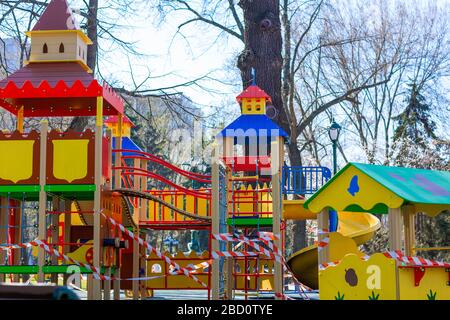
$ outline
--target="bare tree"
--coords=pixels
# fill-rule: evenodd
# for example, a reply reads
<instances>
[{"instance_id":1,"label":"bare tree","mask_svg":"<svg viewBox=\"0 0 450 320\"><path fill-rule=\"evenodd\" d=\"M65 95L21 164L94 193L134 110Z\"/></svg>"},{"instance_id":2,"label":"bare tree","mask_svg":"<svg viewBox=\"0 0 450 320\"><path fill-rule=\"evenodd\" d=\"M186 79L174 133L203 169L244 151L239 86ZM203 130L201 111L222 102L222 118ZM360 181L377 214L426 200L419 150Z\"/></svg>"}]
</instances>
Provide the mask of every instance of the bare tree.
<instances>
[{"instance_id":1,"label":"bare tree","mask_svg":"<svg viewBox=\"0 0 450 320\"><path fill-rule=\"evenodd\" d=\"M425 86L431 94L439 86L439 82L449 69L448 27L446 22L448 18L447 10L439 11L433 2L424 5L414 2L399 2L395 5L388 1L380 1L370 6L368 0L327 13L331 31L349 36L364 36L364 41L355 42L348 46L328 48L327 55L334 57L326 72L328 77L334 85L328 89L336 88L339 82L347 87L365 83L367 78L362 75L369 73L373 74L369 83L379 82L383 78L391 81L362 90L349 104L341 104L339 109L346 127L351 134L347 135L350 144L358 144L365 156L363 160L372 163L390 164L391 160L391 138L394 124L392 118L400 112L399 108L405 97L405 91L407 83L414 83L421 88ZM436 114L442 114L441 110L436 110Z\"/></svg>"}]
</instances>

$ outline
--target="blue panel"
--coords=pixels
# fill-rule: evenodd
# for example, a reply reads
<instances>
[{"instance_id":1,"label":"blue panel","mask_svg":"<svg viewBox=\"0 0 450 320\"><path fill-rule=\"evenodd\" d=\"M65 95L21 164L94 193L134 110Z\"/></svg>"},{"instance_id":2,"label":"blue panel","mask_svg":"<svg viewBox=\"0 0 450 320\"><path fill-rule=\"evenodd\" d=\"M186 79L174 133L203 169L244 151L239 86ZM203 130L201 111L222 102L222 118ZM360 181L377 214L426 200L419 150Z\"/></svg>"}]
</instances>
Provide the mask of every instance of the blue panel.
<instances>
[{"instance_id":1,"label":"blue panel","mask_svg":"<svg viewBox=\"0 0 450 320\"><path fill-rule=\"evenodd\" d=\"M131 150L138 151L142 152L142 149L133 142L130 138L126 137L122 137L122 149L125 150ZM135 156L140 154L134 153L126 152L121 155L126 156ZM114 149L116 149L116 138L114 137L112 142L113 148Z\"/></svg>"},{"instance_id":2,"label":"blue panel","mask_svg":"<svg viewBox=\"0 0 450 320\"><path fill-rule=\"evenodd\" d=\"M330 210L329 213L329 226L330 232L336 232L338 228L338 215L336 211L332 210Z\"/></svg>"},{"instance_id":3,"label":"blue panel","mask_svg":"<svg viewBox=\"0 0 450 320\"><path fill-rule=\"evenodd\" d=\"M282 137L286 138L288 137L287 133L276 124L269 118L265 115L241 115L241 116L220 132L219 136L232 137Z\"/></svg>"}]
</instances>

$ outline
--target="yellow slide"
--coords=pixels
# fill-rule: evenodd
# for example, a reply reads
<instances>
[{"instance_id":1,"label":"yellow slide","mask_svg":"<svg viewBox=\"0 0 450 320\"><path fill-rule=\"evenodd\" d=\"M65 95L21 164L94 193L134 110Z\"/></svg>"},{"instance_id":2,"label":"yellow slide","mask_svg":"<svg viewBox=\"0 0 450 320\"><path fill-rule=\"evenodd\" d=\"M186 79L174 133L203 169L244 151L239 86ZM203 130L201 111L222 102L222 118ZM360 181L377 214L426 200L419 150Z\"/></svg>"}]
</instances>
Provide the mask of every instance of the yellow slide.
<instances>
[{"instance_id":1,"label":"yellow slide","mask_svg":"<svg viewBox=\"0 0 450 320\"><path fill-rule=\"evenodd\" d=\"M377 230L380 228L380 220L373 215L368 213L340 212L338 214L339 221L338 228L338 232L345 237L353 239L357 245L363 244L372 238ZM288 259L288 264L291 269L298 280L307 286L313 289L318 289L318 260L317 245L313 245L297 252ZM285 217L287 219L301 220L312 219L312 214L300 204L304 200L300 200L296 205L290 201L286 201L284 205ZM288 213L293 212L295 207L297 207L297 215ZM353 252L350 248L348 253ZM344 245L340 247L345 247L348 245ZM344 237L341 237L344 242Z\"/></svg>"}]
</instances>

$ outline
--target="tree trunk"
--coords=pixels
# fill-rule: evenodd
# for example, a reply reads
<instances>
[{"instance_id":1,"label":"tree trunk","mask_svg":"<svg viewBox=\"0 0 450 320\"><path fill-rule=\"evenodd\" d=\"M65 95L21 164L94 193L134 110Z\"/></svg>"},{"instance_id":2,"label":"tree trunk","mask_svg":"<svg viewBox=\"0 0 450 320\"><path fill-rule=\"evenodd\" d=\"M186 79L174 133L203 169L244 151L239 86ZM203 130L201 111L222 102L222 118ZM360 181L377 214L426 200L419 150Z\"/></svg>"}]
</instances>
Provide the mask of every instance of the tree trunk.
<instances>
[{"instance_id":1,"label":"tree trunk","mask_svg":"<svg viewBox=\"0 0 450 320\"><path fill-rule=\"evenodd\" d=\"M280 0L240 0L239 5L243 10L245 27L244 34L245 49L239 56L237 65L240 70L244 88L251 84L252 78L251 70L253 67L256 71L256 81L258 85L271 96L274 108L278 111L278 116L273 120L289 135L291 135L291 130L286 112L283 106L282 89L282 79L283 59L282 55L283 43L280 16ZM306 221L298 221L294 223L294 229L293 242L295 251L305 247L306 245ZM294 140L290 143L288 151L290 160L292 166L301 166L302 162L300 153L294 138Z\"/></svg>"},{"instance_id":2,"label":"tree trunk","mask_svg":"<svg viewBox=\"0 0 450 320\"><path fill-rule=\"evenodd\" d=\"M98 27L97 23L98 5L98 0L89 0L88 16L87 23L87 33L88 37L92 40L93 44L88 46L87 55L87 63L90 68L95 72L98 50ZM87 127L88 123L88 117L74 117L69 127L69 130L73 130L79 132L83 131Z\"/></svg>"},{"instance_id":3,"label":"tree trunk","mask_svg":"<svg viewBox=\"0 0 450 320\"><path fill-rule=\"evenodd\" d=\"M289 134L289 124L283 108L282 93L282 84L281 79L283 63L282 54L282 40L280 16L280 5L279 0L240 0L239 5L243 10L245 27L244 34L245 49L239 56L237 65L240 70L244 89L250 85L252 80L251 68L256 69L256 81L258 85L271 96L275 109L279 112L274 121Z\"/></svg>"},{"instance_id":4,"label":"tree trunk","mask_svg":"<svg viewBox=\"0 0 450 320\"><path fill-rule=\"evenodd\" d=\"M98 8L98 0L89 0L89 11L88 15L89 17L87 23L87 33L88 37L92 40L93 44L88 46L87 57L87 63L90 68L95 72L96 64L97 66L98 42L98 26L97 22Z\"/></svg>"}]
</instances>

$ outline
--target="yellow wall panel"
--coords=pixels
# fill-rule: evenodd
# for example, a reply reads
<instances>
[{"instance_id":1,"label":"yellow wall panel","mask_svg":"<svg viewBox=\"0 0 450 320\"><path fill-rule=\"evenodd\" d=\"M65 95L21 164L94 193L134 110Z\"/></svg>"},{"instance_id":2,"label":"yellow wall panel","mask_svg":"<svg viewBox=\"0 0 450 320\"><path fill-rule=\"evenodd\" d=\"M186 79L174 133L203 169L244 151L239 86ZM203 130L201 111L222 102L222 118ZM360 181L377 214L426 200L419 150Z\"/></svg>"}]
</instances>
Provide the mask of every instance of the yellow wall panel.
<instances>
[{"instance_id":1,"label":"yellow wall panel","mask_svg":"<svg viewBox=\"0 0 450 320\"><path fill-rule=\"evenodd\" d=\"M378 253L371 256L369 260L363 260L355 254L349 254L336 266L328 268L319 272L319 291L321 300L385 300L393 300L397 299L396 279L396 264L395 260L387 258L382 254Z\"/></svg>"},{"instance_id":2,"label":"yellow wall panel","mask_svg":"<svg viewBox=\"0 0 450 320\"><path fill-rule=\"evenodd\" d=\"M70 183L76 180L81 179L86 177L88 169L88 146L89 140L53 140L54 153L53 156L53 170L54 176L58 179L65 180Z\"/></svg>"},{"instance_id":3,"label":"yellow wall panel","mask_svg":"<svg viewBox=\"0 0 450 320\"><path fill-rule=\"evenodd\" d=\"M35 141L29 140L9 140L7 141L0 141L0 150L4 150L6 152L4 156L0 157L0 178L11 181L14 183L31 178L33 171L33 148Z\"/></svg>"},{"instance_id":4,"label":"yellow wall panel","mask_svg":"<svg viewBox=\"0 0 450 320\"><path fill-rule=\"evenodd\" d=\"M446 285L449 280L449 274L444 267L434 268L424 268L425 273L418 286L415 286L414 275L414 268L403 268L399 267L399 282L400 300L450 300L450 286Z\"/></svg>"}]
</instances>

